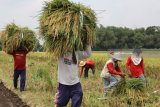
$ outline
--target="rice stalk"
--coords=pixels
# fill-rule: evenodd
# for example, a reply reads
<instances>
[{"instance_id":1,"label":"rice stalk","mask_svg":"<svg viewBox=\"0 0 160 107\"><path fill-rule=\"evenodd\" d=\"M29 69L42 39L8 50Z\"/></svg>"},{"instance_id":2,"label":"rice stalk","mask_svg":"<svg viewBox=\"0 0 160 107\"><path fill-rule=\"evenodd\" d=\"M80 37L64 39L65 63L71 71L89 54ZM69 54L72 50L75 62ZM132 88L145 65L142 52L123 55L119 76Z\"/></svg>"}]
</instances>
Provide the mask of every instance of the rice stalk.
<instances>
[{"instance_id":1,"label":"rice stalk","mask_svg":"<svg viewBox=\"0 0 160 107\"><path fill-rule=\"evenodd\" d=\"M126 88L127 88L126 84L126 80L125 79L121 79L120 81L116 86L112 93L113 96L122 95L126 94Z\"/></svg>"},{"instance_id":2,"label":"rice stalk","mask_svg":"<svg viewBox=\"0 0 160 107\"><path fill-rule=\"evenodd\" d=\"M127 88L130 89L134 89L134 90L143 92L145 88L144 82L140 79L138 78L130 78L132 79L128 79L127 82Z\"/></svg>"},{"instance_id":3,"label":"rice stalk","mask_svg":"<svg viewBox=\"0 0 160 107\"><path fill-rule=\"evenodd\" d=\"M54 53L54 55L58 57L64 54L72 52L74 50L83 50L87 47L86 46L90 44L91 45L93 44L95 40L95 36L96 20L95 14L93 10L83 5L74 3L67 0L53 0L49 2L45 2L45 6L43 7L42 12L40 18L40 32L43 36L45 40L45 42L46 50L49 52Z\"/></svg>"},{"instance_id":4,"label":"rice stalk","mask_svg":"<svg viewBox=\"0 0 160 107\"><path fill-rule=\"evenodd\" d=\"M127 79L121 79L120 81L116 86L113 92L112 93L113 96L119 95L123 95L128 94L130 96L131 96L135 97L135 93L132 92L134 91L138 93L144 93L145 87L145 86L142 80L141 80L137 78L132 78L130 79L125 80ZM138 95L137 93L136 96Z\"/></svg>"},{"instance_id":5,"label":"rice stalk","mask_svg":"<svg viewBox=\"0 0 160 107\"><path fill-rule=\"evenodd\" d=\"M28 28L27 27L23 27L23 28L18 26L13 23L9 24L8 24L5 29L5 30L2 31L1 35L1 39L3 47L3 50L7 53L11 53L15 51L28 51L28 52L32 50L34 47L36 43L36 36L34 32Z\"/></svg>"}]
</instances>

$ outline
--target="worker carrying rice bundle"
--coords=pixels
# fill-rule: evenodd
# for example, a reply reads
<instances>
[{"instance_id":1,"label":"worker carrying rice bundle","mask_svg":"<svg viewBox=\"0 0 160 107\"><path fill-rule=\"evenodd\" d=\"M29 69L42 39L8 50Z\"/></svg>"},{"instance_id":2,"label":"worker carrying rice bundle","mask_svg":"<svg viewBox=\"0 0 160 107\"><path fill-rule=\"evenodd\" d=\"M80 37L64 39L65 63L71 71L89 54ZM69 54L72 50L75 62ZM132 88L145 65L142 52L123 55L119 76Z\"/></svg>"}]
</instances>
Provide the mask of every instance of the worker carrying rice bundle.
<instances>
[{"instance_id":1,"label":"worker carrying rice bundle","mask_svg":"<svg viewBox=\"0 0 160 107\"><path fill-rule=\"evenodd\" d=\"M21 77L20 82L20 90L22 93L25 89L26 77L26 57L27 53L31 51L34 47L36 43L36 37L34 32L26 27L23 28L19 27L13 23L7 25L4 31L2 31L1 36L2 47L5 52L13 56L14 61L14 65L13 82L14 88L17 89L18 87L18 80L19 76Z\"/></svg>"},{"instance_id":2,"label":"worker carrying rice bundle","mask_svg":"<svg viewBox=\"0 0 160 107\"><path fill-rule=\"evenodd\" d=\"M80 107L82 102L83 97L83 93L81 85L79 80L78 73L78 62L81 60L88 58L91 54L91 47L94 41L95 37L96 19L94 11L84 5L73 3L67 0L53 0L51 1L46 3L43 9L42 13L40 17L40 31L43 36L45 40L45 44L46 50L55 56L58 60L58 85L57 92L55 95L55 101L56 107L68 106L67 105L71 98L72 102L71 106L74 107Z\"/></svg>"}]
</instances>

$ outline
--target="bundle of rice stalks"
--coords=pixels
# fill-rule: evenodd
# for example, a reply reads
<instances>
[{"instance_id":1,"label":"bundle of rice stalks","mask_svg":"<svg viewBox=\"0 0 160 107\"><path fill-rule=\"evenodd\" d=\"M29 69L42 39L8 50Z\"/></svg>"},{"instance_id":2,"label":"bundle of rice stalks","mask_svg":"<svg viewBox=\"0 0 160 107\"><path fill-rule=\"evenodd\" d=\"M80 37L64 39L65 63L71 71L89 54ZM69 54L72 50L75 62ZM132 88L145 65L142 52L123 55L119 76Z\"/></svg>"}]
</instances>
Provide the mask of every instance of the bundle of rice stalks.
<instances>
[{"instance_id":1,"label":"bundle of rice stalks","mask_svg":"<svg viewBox=\"0 0 160 107\"><path fill-rule=\"evenodd\" d=\"M84 50L88 44L92 45L93 41L94 43L95 37L96 19L94 11L89 8L85 6L80 4L76 4L71 2L67 0L53 0L49 2L45 2L45 6L43 8L42 13L40 17L40 33L44 36L46 48L47 51L54 53L55 56L60 56L67 53L71 52L74 50Z\"/></svg>"},{"instance_id":2,"label":"bundle of rice stalks","mask_svg":"<svg viewBox=\"0 0 160 107\"><path fill-rule=\"evenodd\" d=\"M144 80L143 82L141 79L137 78L130 78L132 79L128 79L127 82L127 88L130 89L134 89L134 90L143 92L145 88Z\"/></svg>"},{"instance_id":3,"label":"bundle of rice stalks","mask_svg":"<svg viewBox=\"0 0 160 107\"><path fill-rule=\"evenodd\" d=\"M131 78L129 79L125 80L127 79L121 79L119 83L116 85L115 89L112 93L112 95L115 95L113 96L117 95L121 95L128 94L132 91L133 92L134 91L138 93L141 92L139 93L144 92L145 87L144 83L141 79L135 78Z\"/></svg>"},{"instance_id":4,"label":"bundle of rice stalks","mask_svg":"<svg viewBox=\"0 0 160 107\"><path fill-rule=\"evenodd\" d=\"M127 86L126 84L126 80L124 78L120 80L120 81L116 86L112 93L112 95L116 96L117 95L122 95L126 94L126 90Z\"/></svg>"},{"instance_id":5,"label":"bundle of rice stalks","mask_svg":"<svg viewBox=\"0 0 160 107\"><path fill-rule=\"evenodd\" d=\"M27 27L21 28L16 25L13 23L9 24L8 24L5 29L6 30L2 31L1 35L1 39L3 47L3 50L7 53L11 53L15 51L30 51L34 48L36 41L37 40L34 32L28 28Z\"/></svg>"}]
</instances>

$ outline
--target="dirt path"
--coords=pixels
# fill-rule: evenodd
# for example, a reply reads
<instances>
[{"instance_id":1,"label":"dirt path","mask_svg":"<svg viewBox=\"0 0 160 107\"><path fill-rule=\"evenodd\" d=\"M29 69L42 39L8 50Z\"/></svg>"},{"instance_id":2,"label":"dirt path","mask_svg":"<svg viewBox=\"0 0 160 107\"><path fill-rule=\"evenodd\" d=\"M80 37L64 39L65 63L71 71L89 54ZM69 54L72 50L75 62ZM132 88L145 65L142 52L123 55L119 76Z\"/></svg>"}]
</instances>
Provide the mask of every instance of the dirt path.
<instances>
[{"instance_id":1,"label":"dirt path","mask_svg":"<svg viewBox=\"0 0 160 107\"><path fill-rule=\"evenodd\" d=\"M6 88L2 82L0 82L0 107L29 107L26 103L22 102L22 100L14 93L10 90Z\"/></svg>"}]
</instances>

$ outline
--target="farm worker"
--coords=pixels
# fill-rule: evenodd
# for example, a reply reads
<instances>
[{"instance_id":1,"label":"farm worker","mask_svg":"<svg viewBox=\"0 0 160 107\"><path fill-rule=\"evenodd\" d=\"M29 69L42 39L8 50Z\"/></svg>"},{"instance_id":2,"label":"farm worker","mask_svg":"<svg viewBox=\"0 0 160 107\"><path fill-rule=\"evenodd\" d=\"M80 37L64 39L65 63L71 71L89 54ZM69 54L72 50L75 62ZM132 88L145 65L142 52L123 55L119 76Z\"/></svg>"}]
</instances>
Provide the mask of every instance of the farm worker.
<instances>
[{"instance_id":1,"label":"farm worker","mask_svg":"<svg viewBox=\"0 0 160 107\"><path fill-rule=\"evenodd\" d=\"M80 77L81 77L83 73L83 69L84 70L84 77L87 78L88 78L88 70L91 69L92 71L93 76L95 73L95 64L93 60L89 59L86 61L80 61L79 66L81 67L80 72ZM84 69L85 68L85 71Z\"/></svg>"},{"instance_id":2,"label":"farm worker","mask_svg":"<svg viewBox=\"0 0 160 107\"><path fill-rule=\"evenodd\" d=\"M140 48L135 48L133 51L131 56L129 56L126 64L126 69L128 70L129 74L129 76L135 78L139 78L143 80L144 81L145 81L144 72L144 66L143 59L140 55L142 52Z\"/></svg>"},{"instance_id":3,"label":"farm worker","mask_svg":"<svg viewBox=\"0 0 160 107\"><path fill-rule=\"evenodd\" d=\"M20 90L21 92L24 91L25 87L26 75L26 54L29 52L25 51L19 51L15 52L9 53L10 54L13 56L14 62L14 69L13 80L14 88L17 89L18 79L20 74L21 79L20 82Z\"/></svg>"},{"instance_id":4,"label":"farm worker","mask_svg":"<svg viewBox=\"0 0 160 107\"><path fill-rule=\"evenodd\" d=\"M84 50L86 51L73 51L73 53L68 54L61 56L63 57L58 58L58 82L59 82L56 95L55 94L55 99L56 107L63 107L67 105L70 99L72 100L72 102L71 107L80 107L82 102L83 93L79 79L78 74L78 61L89 57L91 54L91 46L86 46L88 47Z\"/></svg>"},{"instance_id":5,"label":"farm worker","mask_svg":"<svg viewBox=\"0 0 160 107\"><path fill-rule=\"evenodd\" d=\"M111 55L111 59L108 60L104 66L104 67L101 73L101 77L103 78L104 84L104 97L108 94L106 93L112 89L112 87L113 87L119 82L119 78L116 76L118 75L122 77L123 79L125 76L125 75L120 69L118 65L118 62L121 61L122 61L122 56L120 52L114 53L115 52L111 52L110 55Z\"/></svg>"}]
</instances>

